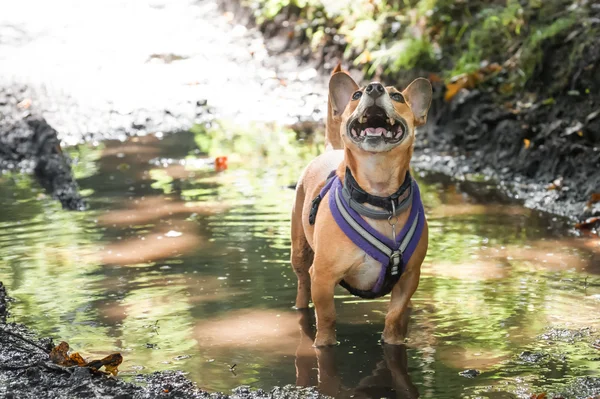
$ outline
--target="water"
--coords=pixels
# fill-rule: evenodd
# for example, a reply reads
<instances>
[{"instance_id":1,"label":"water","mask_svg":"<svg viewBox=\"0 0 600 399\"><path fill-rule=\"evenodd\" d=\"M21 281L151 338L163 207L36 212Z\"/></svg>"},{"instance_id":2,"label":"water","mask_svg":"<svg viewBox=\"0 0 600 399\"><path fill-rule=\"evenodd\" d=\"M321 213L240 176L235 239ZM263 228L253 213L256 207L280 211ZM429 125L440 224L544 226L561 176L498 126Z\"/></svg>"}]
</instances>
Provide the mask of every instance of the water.
<instances>
[{"instance_id":1,"label":"water","mask_svg":"<svg viewBox=\"0 0 600 399\"><path fill-rule=\"evenodd\" d=\"M149 136L69 149L80 186L91 207L84 213L64 212L27 175L0 175L0 277L14 298L11 321L24 322L41 334L64 340L85 357L98 357L118 350L124 355L120 378L132 379L138 373L180 368L204 390L227 390L242 384L263 388L287 384L318 385L323 392L342 397L471 398L482 397L509 398L534 392L559 391L580 376L598 375L597 329L600 323L600 248L596 239L572 237L567 223L507 202L485 183L458 183L436 176L419 177L430 225L430 247L414 302L407 347L382 347L379 342L388 299L368 301L353 297L340 288L336 292L339 347L315 352L310 341L311 314L293 311L297 281L289 264L289 217L294 183L302 167L323 145L308 140L297 144L294 134L265 124L246 128L218 126L160 138ZM220 155L228 156L228 169L217 173L211 160ZM467 369L478 369L482 374L472 380L458 374Z\"/></svg>"}]
</instances>

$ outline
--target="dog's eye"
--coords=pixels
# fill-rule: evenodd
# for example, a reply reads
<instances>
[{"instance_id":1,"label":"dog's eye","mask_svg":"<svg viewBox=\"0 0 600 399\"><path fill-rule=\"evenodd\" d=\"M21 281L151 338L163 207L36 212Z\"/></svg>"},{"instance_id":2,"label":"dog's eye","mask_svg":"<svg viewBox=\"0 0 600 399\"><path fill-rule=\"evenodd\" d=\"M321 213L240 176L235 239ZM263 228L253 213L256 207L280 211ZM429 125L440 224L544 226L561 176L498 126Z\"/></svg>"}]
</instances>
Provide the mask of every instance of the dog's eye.
<instances>
[{"instance_id":1,"label":"dog's eye","mask_svg":"<svg viewBox=\"0 0 600 399\"><path fill-rule=\"evenodd\" d=\"M352 99L353 100L357 100L362 96L362 92L361 91L357 91L353 94Z\"/></svg>"},{"instance_id":2,"label":"dog's eye","mask_svg":"<svg viewBox=\"0 0 600 399\"><path fill-rule=\"evenodd\" d=\"M390 96L394 101L402 103L405 103L405 100L402 94L398 93L392 93Z\"/></svg>"}]
</instances>

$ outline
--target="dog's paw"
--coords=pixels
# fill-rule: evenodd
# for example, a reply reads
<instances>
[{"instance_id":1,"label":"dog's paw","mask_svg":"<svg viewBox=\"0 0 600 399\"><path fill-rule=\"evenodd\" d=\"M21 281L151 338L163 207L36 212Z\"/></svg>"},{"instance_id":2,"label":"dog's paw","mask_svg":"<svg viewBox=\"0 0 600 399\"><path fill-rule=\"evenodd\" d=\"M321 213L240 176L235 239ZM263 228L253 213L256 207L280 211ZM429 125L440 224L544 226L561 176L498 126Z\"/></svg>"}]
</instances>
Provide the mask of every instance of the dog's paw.
<instances>
[{"instance_id":1,"label":"dog's paw","mask_svg":"<svg viewBox=\"0 0 600 399\"><path fill-rule=\"evenodd\" d=\"M334 346L338 344L335 335L331 336L326 336L320 335L317 331L317 334L315 340L313 344L314 347L321 347Z\"/></svg>"}]
</instances>

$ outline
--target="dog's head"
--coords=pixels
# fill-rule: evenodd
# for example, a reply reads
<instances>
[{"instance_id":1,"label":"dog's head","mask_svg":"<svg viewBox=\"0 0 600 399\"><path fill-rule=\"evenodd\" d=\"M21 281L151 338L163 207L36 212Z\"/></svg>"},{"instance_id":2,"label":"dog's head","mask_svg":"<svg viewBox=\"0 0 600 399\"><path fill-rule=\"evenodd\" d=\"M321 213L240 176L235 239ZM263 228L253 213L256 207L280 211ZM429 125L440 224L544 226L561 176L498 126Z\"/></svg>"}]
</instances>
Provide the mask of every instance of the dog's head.
<instances>
[{"instance_id":1,"label":"dog's head","mask_svg":"<svg viewBox=\"0 0 600 399\"><path fill-rule=\"evenodd\" d=\"M416 127L425 124L432 97L432 88L430 83L427 79L421 78L416 79L405 89L401 91L392 86L384 87L380 82L373 82L364 87L360 88L348 74L338 73L332 76L329 85L330 96L334 115L341 117L340 133L346 148L352 151L356 149L372 153L407 150L412 148Z\"/></svg>"}]
</instances>

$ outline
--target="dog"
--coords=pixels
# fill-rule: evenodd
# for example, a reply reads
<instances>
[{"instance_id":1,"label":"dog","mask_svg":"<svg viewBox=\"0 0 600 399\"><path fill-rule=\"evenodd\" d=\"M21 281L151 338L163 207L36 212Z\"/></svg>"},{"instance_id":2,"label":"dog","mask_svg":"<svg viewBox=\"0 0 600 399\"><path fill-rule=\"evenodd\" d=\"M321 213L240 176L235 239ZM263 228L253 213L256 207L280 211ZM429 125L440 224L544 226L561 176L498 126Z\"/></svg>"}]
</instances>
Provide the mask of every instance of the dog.
<instances>
[{"instance_id":1,"label":"dog","mask_svg":"<svg viewBox=\"0 0 600 399\"><path fill-rule=\"evenodd\" d=\"M387 344L402 345L406 336L401 320L419 283L421 265L426 255L428 244L428 229L418 188L409 171L415 137L415 128L425 124L432 97L432 84L425 78L416 79L402 91L375 81L361 88L346 72L338 67L330 77L326 129L327 151L317 157L305 168L297 184L291 218L291 264L298 278L297 296L295 305L297 309L307 309L311 298L315 308L317 332L314 342L315 347L336 345L334 290L338 283L355 295L367 298L379 297L391 292L391 298L381 339Z\"/></svg>"}]
</instances>

